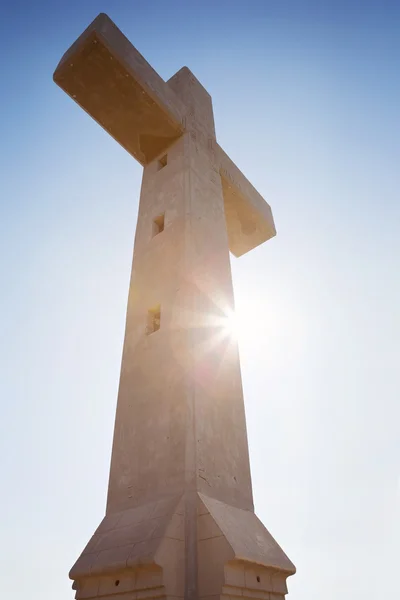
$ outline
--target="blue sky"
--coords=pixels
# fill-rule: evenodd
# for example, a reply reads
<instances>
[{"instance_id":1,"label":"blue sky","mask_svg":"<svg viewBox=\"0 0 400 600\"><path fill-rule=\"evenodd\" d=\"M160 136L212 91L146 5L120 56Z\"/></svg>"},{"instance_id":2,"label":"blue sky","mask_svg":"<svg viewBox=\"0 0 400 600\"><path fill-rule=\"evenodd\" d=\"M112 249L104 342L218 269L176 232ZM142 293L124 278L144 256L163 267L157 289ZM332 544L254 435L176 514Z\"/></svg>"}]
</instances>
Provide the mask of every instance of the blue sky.
<instances>
[{"instance_id":1,"label":"blue sky","mask_svg":"<svg viewBox=\"0 0 400 600\"><path fill-rule=\"evenodd\" d=\"M296 564L299 573L288 581L291 600L365 600L392 595L399 586L397 559L400 551L400 421L399 390L400 288L399 117L400 5L394 1L232 1L40 2L15 2L2 8L1 35L2 71L1 84L0 270L2 279L0 336L0 454L2 458L0 589L7 600L66 600L74 597L66 574L104 513L131 257L142 168L52 82L52 73L63 52L99 12L106 11L165 80L186 63L213 96L218 141L272 206L279 236L239 259L232 259L256 512Z\"/></svg>"}]
</instances>

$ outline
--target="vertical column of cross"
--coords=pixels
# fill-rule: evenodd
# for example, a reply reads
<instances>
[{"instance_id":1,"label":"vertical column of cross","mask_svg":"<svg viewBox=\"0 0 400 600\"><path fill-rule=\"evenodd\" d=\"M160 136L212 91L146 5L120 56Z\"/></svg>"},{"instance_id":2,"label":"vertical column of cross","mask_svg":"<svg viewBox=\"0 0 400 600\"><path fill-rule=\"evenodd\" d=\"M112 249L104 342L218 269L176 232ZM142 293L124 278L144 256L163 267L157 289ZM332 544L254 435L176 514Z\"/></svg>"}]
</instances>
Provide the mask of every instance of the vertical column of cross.
<instances>
[{"instance_id":1,"label":"vertical column of cross","mask_svg":"<svg viewBox=\"0 0 400 600\"><path fill-rule=\"evenodd\" d=\"M189 148L191 217L187 225L190 229L188 250L191 254L190 273L197 289L195 296L197 328L192 337L195 368L193 389L195 394L196 424L197 433L196 446L197 489L230 504L248 509L253 509L250 471L243 397L237 341L230 335L228 323L234 309L233 291L221 178L216 164L215 147L215 133L212 101L210 95L187 68L183 68L167 82L185 103L188 110L186 125L189 131Z\"/></svg>"},{"instance_id":2,"label":"vertical column of cross","mask_svg":"<svg viewBox=\"0 0 400 600\"><path fill-rule=\"evenodd\" d=\"M184 136L144 169L134 249L126 322L126 328L116 417L108 499L108 511L123 509L156 499L166 494L182 494L185 486L186 403L190 357L186 323L190 313L189 298L184 286L185 271L187 179L186 141Z\"/></svg>"}]
</instances>

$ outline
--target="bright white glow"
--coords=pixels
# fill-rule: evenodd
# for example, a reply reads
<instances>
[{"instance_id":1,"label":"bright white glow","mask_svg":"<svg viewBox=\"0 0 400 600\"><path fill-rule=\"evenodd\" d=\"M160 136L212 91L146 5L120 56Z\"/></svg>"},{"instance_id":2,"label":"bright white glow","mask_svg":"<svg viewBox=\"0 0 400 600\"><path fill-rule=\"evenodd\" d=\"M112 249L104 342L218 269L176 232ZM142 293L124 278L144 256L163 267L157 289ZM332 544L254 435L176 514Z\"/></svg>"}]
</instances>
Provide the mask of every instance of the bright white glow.
<instances>
[{"instance_id":1,"label":"bright white glow","mask_svg":"<svg viewBox=\"0 0 400 600\"><path fill-rule=\"evenodd\" d=\"M221 320L221 324L225 335L235 339L237 339L239 334L239 325L236 313L230 309L225 312L225 316Z\"/></svg>"}]
</instances>

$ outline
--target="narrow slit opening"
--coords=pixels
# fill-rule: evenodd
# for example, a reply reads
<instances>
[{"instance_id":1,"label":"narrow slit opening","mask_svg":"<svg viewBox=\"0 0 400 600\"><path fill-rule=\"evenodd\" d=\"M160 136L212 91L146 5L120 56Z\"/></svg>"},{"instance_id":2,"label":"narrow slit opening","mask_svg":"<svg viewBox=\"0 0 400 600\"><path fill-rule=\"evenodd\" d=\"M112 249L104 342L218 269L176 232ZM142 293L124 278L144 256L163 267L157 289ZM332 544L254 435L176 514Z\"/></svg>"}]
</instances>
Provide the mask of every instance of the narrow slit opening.
<instances>
[{"instance_id":1,"label":"narrow slit opening","mask_svg":"<svg viewBox=\"0 0 400 600\"><path fill-rule=\"evenodd\" d=\"M148 310L147 321L147 326L146 331L147 335L154 333L160 329L161 319L161 309L160 305L158 305Z\"/></svg>"},{"instance_id":2,"label":"narrow slit opening","mask_svg":"<svg viewBox=\"0 0 400 600\"><path fill-rule=\"evenodd\" d=\"M165 221L165 217L164 213L156 217L153 221L153 226L152 237L153 237L164 231Z\"/></svg>"},{"instance_id":3,"label":"narrow slit opening","mask_svg":"<svg viewBox=\"0 0 400 600\"><path fill-rule=\"evenodd\" d=\"M158 170L160 170L164 168L167 164L167 153L158 160Z\"/></svg>"}]
</instances>

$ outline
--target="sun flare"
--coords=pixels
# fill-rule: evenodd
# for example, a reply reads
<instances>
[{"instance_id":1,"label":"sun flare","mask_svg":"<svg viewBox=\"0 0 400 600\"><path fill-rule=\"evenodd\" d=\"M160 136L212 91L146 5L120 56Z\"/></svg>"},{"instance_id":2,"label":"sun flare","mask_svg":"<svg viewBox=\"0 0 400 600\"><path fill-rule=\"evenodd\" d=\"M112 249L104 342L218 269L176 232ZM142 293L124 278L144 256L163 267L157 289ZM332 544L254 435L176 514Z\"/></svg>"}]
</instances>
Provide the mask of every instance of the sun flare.
<instances>
[{"instance_id":1,"label":"sun flare","mask_svg":"<svg viewBox=\"0 0 400 600\"><path fill-rule=\"evenodd\" d=\"M234 311L230 309L230 310L226 312L222 320L222 326L224 330L224 334L232 338L237 339L239 332L237 315Z\"/></svg>"}]
</instances>

